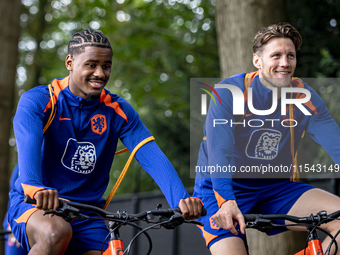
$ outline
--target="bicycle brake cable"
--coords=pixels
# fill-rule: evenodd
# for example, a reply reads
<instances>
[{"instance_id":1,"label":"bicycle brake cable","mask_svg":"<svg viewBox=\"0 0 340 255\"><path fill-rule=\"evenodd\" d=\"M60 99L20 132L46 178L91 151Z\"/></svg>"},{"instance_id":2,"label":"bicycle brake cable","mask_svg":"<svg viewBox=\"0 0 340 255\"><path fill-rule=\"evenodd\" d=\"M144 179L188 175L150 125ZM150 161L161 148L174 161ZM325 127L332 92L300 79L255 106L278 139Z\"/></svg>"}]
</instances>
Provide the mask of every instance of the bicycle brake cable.
<instances>
[{"instance_id":1,"label":"bicycle brake cable","mask_svg":"<svg viewBox=\"0 0 340 255\"><path fill-rule=\"evenodd\" d=\"M102 253L106 241L112 232L116 229L122 226L123 225L129 225L138 229L141 231L143 230L143 228L136 224L128 221L123 221L125 222L122 222L118 225L112 230L111 229L109 233L106 237L103 243L102 248ZM142 233L145 235L148 240L149 244L149 248L147 252L147 255L149 255L151 253L152 249L152 240L150 236L147 232ZM125 251L131 248L127 247L123 254L125 254ZM130 242L131 244L131 241Z\"/></svg>"},{"instance_id":2,"label":"bicycle brake cable","mask_svg":"<svg viewBox=\"0 0 340 255\"><path fill-rule=\"evenodd\" d=\"M330 250L333 243L335 244L335 253L333 254L336 254L338 250L338 244L336 240L335 240L338 235L339 235L340 231L340 230L338 231L334 237L330 234L331 233L318 226L319 225L323 224L324 221L327 221L331 218L326 219L321 221L320 221L316 227L319 230L323 232L327 235L332 239L325 253L325 255L326 255L326 253L330 254ZM333 220L338 220L337 218L333 218Z\"/></svg>"},{"instance_id":3,"label":"bicycle brake cable","mask_svg":"<svg viewBox=\"0 0 340 255\"><path fill-rule=\"evenodd\" d=\"M330 250L333 243L334 243L336 247L335 249L335 253L333 254L336 254L338 250L338 248L337 241L335 240L338 235L340 234L340 229L334 236L331 241L328 247L327 246L327 250L326 249L325 255L326 255L327 251L328 253L329 254L330 254Z\"/></svg>"},{"instance_id":4,"label":"bicycle brake cable","mask_svg":"<svg viewBox=\"0 0 340 255\"><path fill-rule=\"evenodd\" d=\"M131 241L130 242L126 249L122 255L128 255L130 251L131 247L133 243L136 239L137 238L142 234L151 229L152 229L157 226L161 226L162 224L166 224L171 222L172 219L169 219L169 220L154 224L149 227L143 229L135 235ZM150 254L148 250L148 252L147 255L149 255Z\"/></svg>"},{"instance_id":5,"label":"bicycle brake cable","mask_svg":"<svg viewBox=\"0 0 340 255\"><path fill-rule=\"evenodd\" d=\"M314 230L316 229L324 233L331 238L332 238L332 239L329 246L327 249L325 253L325 255L326 255L327 251L328 251L328 253L330 253L330 249L329 252L328 249L329 248L330 248L333 242L335 244L335 251L336 253L338 249L338 245L336 241L335 240L333 241L334 237L332 236L330 232L318 226L322 224L323 224L324 221L326 221L326 219L321 221L316 225L307 224L310 226L313 226L313 228L310 232L316 231ZM305 247L309 246L308 245L308 243L309 239L307 238L305 243ZM306 254L306 250L305 249L304 254ZM334 254L336 254L335 252Z\"/></svg>"}]
</instances>

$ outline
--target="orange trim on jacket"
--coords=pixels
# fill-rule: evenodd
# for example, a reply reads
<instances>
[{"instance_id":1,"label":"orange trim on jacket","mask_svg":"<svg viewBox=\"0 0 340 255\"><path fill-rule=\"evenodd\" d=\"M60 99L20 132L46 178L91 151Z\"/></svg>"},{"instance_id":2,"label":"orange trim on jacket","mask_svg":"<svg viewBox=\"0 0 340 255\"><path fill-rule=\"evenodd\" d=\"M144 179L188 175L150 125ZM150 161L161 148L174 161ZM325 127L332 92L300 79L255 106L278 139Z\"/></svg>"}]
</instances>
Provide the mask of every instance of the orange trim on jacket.
<instances>
[{"instance_id":1,"label":"orange trim on jacket","mask_svg":"<svg viewBox=\"0 0 340 255\"><path fill-rule=\"evenodd\" d=\"M57 102L60 91L64 90L68 85L69 83L69 76L68 76L61 80L55 79L53 80L51 85L53 89L53 91L54 105ZM46 106L44 112L45 112L50 108L52 107L52 100L50 100Z\"/></svg>"},{"instance_id":2,"label":"orange trim on jacket","mask_svg":"<svg viewBox=\"0 0 340 255\"><path fill-rule=\"evenodd\" d=\"M37 208L32 208L28 210L21 215L18 219L13 219L18 223L27 223L28 220L32 214L38 210Z\"/></svg>"},{"instance_id":3,"label":"orange trim on jacket","mask_svg":"<svg viewBox=\"0 0 340 255\"><path fill-rule=\"evenodd\" d=\"M206 243L206 246L208 246L211 241L218 237L217 235L213 235L204 230L202 226L198 225L196 226L201 230Z\"/></svg>"},{"instance_id":4,"label":"orange trim on jacket","mask_svg":"<svg viewBox=\"0 0 340 255\"><path fill-rule=\"evenodd\" d=\"M24 191L24 194L30 196L33 200L34 198L34 196L38 191L43 190L44 190L44 188L30 185L25 184L21 183L22 186Z\"/></svg>"},{"instance_id":5,"label":"orange trim on jacket","mask_svg":"<svg viewBox=\"0 0 340 255\"><path fill-rule=\"evenodd\" d=\"M218 204L219 208L223 205L222 204L226 202L227 201L214 190L214 193Z\"/></svg>"},{"instance_id":6,"label":"orange trim on jacket","mask_svg":"<svg viewBox=\"0 0 340 255\"><path fill-rule=\"evenodd\" d=\"M244 78L244 83L245 89L243 95L244 93L244 102L248 101L247 100L247 95L248 95L247 91L248 89L251 85L256 75L257 76L259 73L259 71L254 71L256 72L251 72L246 74Z\"/></svg>"},{"instance_id":7,"label":"orange trim on jacket","mask_svg":"<svg viewBox=\"0 0 340 255\"><path fill-rule=\"evenodd\" d=\"M127 117L117 102L111 102L111 96L107 94L106 93L104 89L103 88L100 98L100 102L104 102L105 104L106 105L114 109L116 113L126 120L127 123L128 121Z\"/></svg>"}]
</instances>

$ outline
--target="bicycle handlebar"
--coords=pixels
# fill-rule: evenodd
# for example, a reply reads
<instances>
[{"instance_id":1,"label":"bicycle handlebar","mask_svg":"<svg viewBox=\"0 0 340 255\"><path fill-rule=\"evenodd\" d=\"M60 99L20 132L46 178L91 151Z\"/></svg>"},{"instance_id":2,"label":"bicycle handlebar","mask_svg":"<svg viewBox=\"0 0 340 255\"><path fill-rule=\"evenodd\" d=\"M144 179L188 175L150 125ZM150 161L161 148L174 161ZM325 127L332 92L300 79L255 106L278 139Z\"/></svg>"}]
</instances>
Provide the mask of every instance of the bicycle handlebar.
<instances>
[{"instance_id":1,"label":"bicycle handlebar","mask_svg":"<svg viewBox=\"0 0 340 255\"><path fill-rule=\"evenodd\" d=\"M326 211L321 211L315 215L311 214L310 216L304 217L299 217L290 215L280 214L267 215L257 214L244 214L245 223L246 222L253 222L259 219L272 220L288 220L295 223L312 224L317 224L321 222L326 223L335 219L339 217L340 215L340 210L328 215Z\"/></svg>"},{"instance_id":2,"label":"bicycle handlebar","mask_svg":"<svg viewBox=\"0 0 340 255\"><path fill-rule=\"evenodd\" d=\"M152 241L150 237L146 232L154 227L161 226L167 229L173 229L184 223L191 223L203 226L203 223L192 220L186 220L181 213L179 208L173 209L160 209L161 205L157 205L157 209L142 212L135 214L130 214L123 212L112 213L95 206L71 202L59 199L59 206L57 211L53 210L45 211L43 215L50 214L54 214L61 217L65 220L70 222L77 218L88 219L100 219L109 220L108 229L110 230L111 240L116 240L119 228L124 225L130 225L140 230L132 239L123 254L130 254L130 250L131 246L138 236L145 234L149 243L149 249L147 255L151 254L152 246ZM148 223L152 223L152 225L143 229L133 222L142 220ZM94 212L102 218L94 218L81 213L80 211ZM36 204L36 200L31 198L26 194L24 201L31 204ZM206 209L202 207L202 216L206 214Z\"/></svg>"},{"instance_id":3,"label":"bicycle handlebar","mask_svg":"<svg viewBox=\"0 0 340 255\"><path fill-rule=\"evenodd\" d=\"M338 249L338 245L335 238L340 234L340 229L334 236L329 232L319 227L322 224L327 223L338 218L340 215L340 210L332 213L328 215L326 211L320 211L315 215L311 214L310 216L304 217L300 217L289 215L279 214L275 215L275 214L270 215L252 214L243 214L246 223L246 227L256 229L263 232L268 232L274 227L282 227L287 225L274 224L271 220L287 220L299 224L304 224L308 231L309 236L306 242L312 238L316 237L315 233L316 229L322 231L332 239L325 253L329 252L333 243L335 244L335 250L334 254L337 254Z\"/></svg>"},{"instance_id":4,"label":"bicycle handlebar","mask_svg":"<svg viewBox=\"0 0 340 255\"><path fill-rule=\"evenodd\" d=\"M179 208L172 209L170 208L166 209L162 209L150 210L142 212L136 214L118 213L113 213L102 209L98 207L89 205L71 202L64 200L59 199L59 206L65 213L65 211L76 214L80 214L80 210L84 211L93 212L97 214L103 218L109 220L127 220L131 221L136 220L141 220L145 219L148 220L148 217L157 216L170 217L174 215L181 212ZM31 204L36 204L36 200L31 198L27 195L25 195L24 202ZM206 209L202 207L202 212L201 216L206 216ZM58 215L58 211L52 211L52 210L48 213L54 213ZM197 224L202 224L196 221L192 221L192 223ZM85 218L87 216L81 215Z\"/></svg>"}]
</instances>

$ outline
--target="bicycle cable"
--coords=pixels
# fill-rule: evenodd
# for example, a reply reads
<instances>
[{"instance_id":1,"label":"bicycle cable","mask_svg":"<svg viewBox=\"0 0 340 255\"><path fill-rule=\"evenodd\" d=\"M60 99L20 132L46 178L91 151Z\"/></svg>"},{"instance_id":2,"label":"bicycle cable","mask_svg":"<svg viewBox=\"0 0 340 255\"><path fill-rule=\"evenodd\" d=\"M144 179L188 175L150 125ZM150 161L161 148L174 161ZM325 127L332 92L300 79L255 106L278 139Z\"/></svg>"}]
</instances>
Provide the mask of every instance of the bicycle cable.
<instances>
[{"instance_id":1,"label":"bicycle cable","mask_svg":"<svg viewBox=\"0 0 340 255\"><path fill-rule=\"evenodd\" d=\"M318 226L317 225L317 229L325 233L332 239L325 253L327 253L328 250L328 254L330 254L330 250L333 243L334 243L335 247L335 250L334 255L337 254L338 248L338 244L336 240L335 239L338 234L339 236L339 230L334 237L330 234L330 232L325 230L322 228ZM320 226L324 221L327 221L325 220L324 220L319 223ZM337 218L333 218L333 221L334 220L338 220ZM331 219L332 219L332 218L328 218Z\"/></svg>"},{"instance_id":2,"label":"bicycle cable","mask_svg":"<svg viewBox=\"0 0 340 255\"><path fill-rule=\"evenodd\" d=\"M340 230L338 231L334 237L333 236L331 233L324 229L318 226L324 223L326 221L330 221L328 220L332 218L328 218L321 221L316 225L306 224L301 223L293 224L282 224L284 225L278 224L274 224L272 223L271 227L280 228L290 226L296 226L311 227L313 226L312 230L309 232L312 232L316 230L316 229L324 233L332 239L325 253L324 254L326 255L328 251L328 254L330 255L330 249L334 242L335 247L335 251L334 255L337 253L338 249L338 244L336 240L335 240L338 235L340 234ZM308 236L305 243L304 250L304 255L306 255L306 247L308 247L309 236ZM338 220L340 219L334 218L332 219L334 220Z\"/></svg>"},{"instance_id":3,"label":"bicycle cable","mask_svg":"<svg viewBox=\"0 0 340 255\"><path fill-rule=\"evenodd\" d=\"M333 243L334 241L336 248L334 255L335 254L336 254L338 250L337 241L335 240L338 235L340 234L340 229L334 236L331 241L328 247L327 248L326 253L325 251L325 255L326 255L328 251L328 254L330 254L330 250ZM336 218L336 219L333 220L340 220Z\"/></svg>"},{"instance_id":4,"label":"bicycle cable","mask_svg":"<svg viewBox=\"0 0 340 255\"><path fill-rule=\"evenodd\" d=\"M324 233L329 236L333 240L334 237L330 234L330 232L318 226L322 224L323 224L323 222L329 219L325 219L325 220L321 221L316 225L311 225L309 224L305 226L313 226L313 229L309 232L312 232L316 230L316 229ZM336 253L338 249L338 245L336 241L334 241L335 247L335 251ZM308 237L310 236L308 236L305 243L305 247L309 246L308 245L309 238ZM304 255L306 255L306 247L304 250ZM330 246L331 246L333 242L331 240Z\"/></svg>"},{"instance_id":5,"label":"bicycle cable","mask_svg":"<svg viewBox=\"0 0 340 255\"><path fill-rule=\"evenodd\" d=\"M125 221L127 222L122 222L113 229L109 231L111 232L105 237L101 250L101 251L103 255L104 250L103 250L107 239L108 239L112 232L124 225L129 225L138 229L141 231L143 230L143 228L136 224L131 222ZM152 244L152 240L150 236L147 232L142 233L145 235L148 240L149 243L149 247L147 255L149 255L151 253L153 245Z\"/></svg>"},{"instance_id":6,"label":"bicycle cable","mask_svg":"<svg viewBox=\"0 0 340 255\"><path fill-rule=\"evenodd\" d=\"M338 250L338 245L335 239L338 234L339 236L340 232L340 229L334 237L326 230L318 226L314 226L311 232L316 230L314 229L316 229L324 233L332 239L328 248L324 254L325 255L326 255L327 252L327 250L330 255L330 248L333 243L335 244L335 251L334 255L335 255ZM304 227L308 226L312 226L314 225L306 224L301 224L297 223L299 224L289 224L285 225L273 224L272 226L276 228L280 228L290 226L304 226ZM306 249L308 245L308 240L309 242L308 236L307 238L304 247L304 255L306 255ZM318 224L322 224L322 220L321 222Z\"/></svg>"},{"instance_id":7,"label":"bicycle cable","mask_svg":"<svg viewBox=\"0 0 340 255\"><path fill-rule=\"evenodd\" d=\"M163 224L169 223L173 220L171 219L168 220L163 222L157 223L141 230L141 231L136 234L130 242L126 249L122 255L129 255L131 247L133 243L141 234L146 233L146 231L147 231L154 228L156 226L161 226ZM151 250L149 254L149 250L148 253L145 255L149 255L151 252Z\"/></svg>"},{"instance_id":8,"label":"bicycle cable","mask_svg":"<svg viewBox=\"0 0 340 255\"><path fill-rule=\"evenodd\" d=\"M118 227L120 227L125 224L122 222L121 223L114 228L114 229L109 231L109 233L105 238L102 245L101 250L101 254L103 255L104 251L104 246L107 240L110 236L113 231Z\"/></svg>"},{"instance_id":9,"label":"bicycle cable","mask_svg":"<svg viewBox=\"0 0 340 255\"><path fill-rule=\"evenodd\" d=\"M330 255L330 249L333 243L334 243L335 247L335 251L334 255L336 255L336 254L338 250L338 244L336 240L335 241L336 236L340 234L340 230L338 231L334 237L333 236L330 232L318 226L320 225L332 218L328 218L321 221L316 225L306 224L299 224L283 225L286 226L293 226L304 225L305 227L309 226L313 226L313 229L309 232L312 232L316 230L316 229L324 233L332 239L325 253L324 254L326 255L328 251L328 254ZM309 238L307 238L305 244L304 255L306 255L306 248L308 245ZM337 220L339 219L333 218L333 220Z\"/></svg>"},{"instance_id":10,"label":"bicycle cable","mask_svg":"<svg viewBox=\"0 0 340 255\"><path fill-rule=\"evenodd\" d=\"M113 230L110 230L109 234L106 236L103 242L101 249L101 254L103 254L104 250L104 246L111 233L118 228L119 228L124 225L129 225L138 229L141 231L144 229L138 225L134 223L130 222L132 220L131 218L129 222L128 215L127 213L126 215L126 219L122 220L118 219L113 220L116 222L120 222L120 224L116 226ZM152 240L150 236L147 232L142 232L146 237L148 240L149 244L149 248L147 254L148 255L151 253L152 249ZM101 218L96 217L92 217L86 216L86 219L99 220L107 220L112 221L112 219L105 217L99 217ZM161 224L166 223L168 222L161 222ZM84 217L84 215L83 214L80 218ZM151 228L155 226L156 225L152 225Z\"/></svg>"}]
</instances>

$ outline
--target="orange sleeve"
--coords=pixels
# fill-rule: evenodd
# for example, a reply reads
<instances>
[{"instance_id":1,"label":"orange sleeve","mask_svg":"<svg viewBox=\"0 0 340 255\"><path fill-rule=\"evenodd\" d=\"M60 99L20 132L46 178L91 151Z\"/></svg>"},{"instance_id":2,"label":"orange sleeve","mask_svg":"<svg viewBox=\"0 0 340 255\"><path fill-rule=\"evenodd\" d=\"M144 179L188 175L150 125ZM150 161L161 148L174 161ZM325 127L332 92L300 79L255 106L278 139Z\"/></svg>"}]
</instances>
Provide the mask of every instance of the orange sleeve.
<instances>
[{"instance_id":1,"label":"orange sleeve","mask_svg":"<svg viewBox=\"0 0 340 255\"><path fill-rule=\"evenodd\" d=\"M204 205L202 201L201 200L201 199L195 197L191 197L189 198L199 200L202 206L203 208L204 206Z\"/></svg>"},{"instance_id":2,"label":"orange sleeve","mask_svg":"<svg viewBox=\"0 0 340 255\"><path fill-rule=\"evenodd\" d=\"M219 208L223 205L222 204L226 202L228 200L226 200L221 196L214 190L214 193L218 204Z\"/></svg>"},{"instance_id":3,"label":"orange sleeve","mask_svg":"<svg viewBox=\"0 0 340 255\"><path fill-rule=\"evenodd\" d=\"M22 186L24 191L24 194L29 196L33 199L35 194L39 191L44 189L43 187L39 187L25 184L21 183Z\"/></svg>"}]
</instances>

